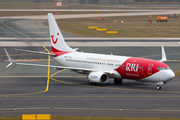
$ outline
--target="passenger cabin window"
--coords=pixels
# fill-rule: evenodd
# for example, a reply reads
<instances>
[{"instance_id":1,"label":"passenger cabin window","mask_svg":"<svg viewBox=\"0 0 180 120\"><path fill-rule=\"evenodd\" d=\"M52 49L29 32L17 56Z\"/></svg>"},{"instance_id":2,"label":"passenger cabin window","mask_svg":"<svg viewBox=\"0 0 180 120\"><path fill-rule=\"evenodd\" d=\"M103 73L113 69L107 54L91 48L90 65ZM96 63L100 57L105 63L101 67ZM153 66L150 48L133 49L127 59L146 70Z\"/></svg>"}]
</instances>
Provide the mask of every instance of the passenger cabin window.
<instances>
[{"instance_id":1,"label":"passenger cabin window","mask_svg":"<svg viewBox=\"0 0 180 120\"><path fill-rule=\"evenodd\" d=\"M94 64L105 65L105 63L98 62L92 61L87 61L77 60L69 59L65 59L65 61L69 61L74 62L83 63ZM113 64L109 63L107 63L108 65L113 66Z\"/></svg>"},{"instance_id":2,"label":"passenger cabin window","mask_svg":"<svg viewBox=\"0 0 180 120\"><path fill-rule=\"evenodd\" d=\"M113 64L111 63L107 63L108 66L113 66Z\"/></svg>"}]
</instances>

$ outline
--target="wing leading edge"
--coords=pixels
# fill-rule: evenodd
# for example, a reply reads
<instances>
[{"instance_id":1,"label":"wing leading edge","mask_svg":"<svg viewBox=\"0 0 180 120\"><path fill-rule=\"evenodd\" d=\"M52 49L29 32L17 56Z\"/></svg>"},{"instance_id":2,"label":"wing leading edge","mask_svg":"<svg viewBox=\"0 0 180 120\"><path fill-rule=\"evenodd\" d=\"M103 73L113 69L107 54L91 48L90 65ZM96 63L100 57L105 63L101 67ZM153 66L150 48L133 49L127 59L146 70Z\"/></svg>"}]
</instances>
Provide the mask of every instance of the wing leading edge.
<instances>
[{"instance_id":1,"label":"wing leading edge","mask_svg":"<svg viewBox=\"0 0 180 120\"><path fill-rule=\"evenodd\" d=\"M4 68L7 68L13 64L22 65L29 66L44 67L48 67L58 69L67 69L77 72L81 72L84 73L82 72L89 73L94 71L98 71L94 69L77 68L73 67L56 66L50 65L35 64L21 63L14 62L11 58L9 54L5 48L4 49L10 63ZM115 76L116 73L112 71L101 71L107 73L108 74L112 74L110 75L114 74ZM47 54L50 55L52 54Z\"/></svg>"}]
</instances>

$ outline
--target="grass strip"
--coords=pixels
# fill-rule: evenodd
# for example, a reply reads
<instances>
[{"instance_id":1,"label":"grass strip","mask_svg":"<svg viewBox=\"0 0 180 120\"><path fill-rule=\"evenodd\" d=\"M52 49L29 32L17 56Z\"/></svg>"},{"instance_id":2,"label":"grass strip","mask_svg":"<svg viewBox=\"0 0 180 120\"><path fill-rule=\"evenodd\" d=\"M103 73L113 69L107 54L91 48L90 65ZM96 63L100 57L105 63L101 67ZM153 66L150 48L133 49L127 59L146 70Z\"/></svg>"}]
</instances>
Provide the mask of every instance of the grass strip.
<instances>
[{"instance_id":1,"label":"grass strip","mask_svg":"<svg viewBox=\"0 0 180 120\"><path fill-rule=\"evenodd\" d=\"M124 16L117 17L105 17L104 20L99 20L96 18L88 18L68 19L61 19L57 20L57 22L61 30L66 32L77 36L90 37L151 37L151 38L155 37L178 38L180 37L179 30L180 32L180 19L176 18L169 18L167 23L165 22L157 23L157 17L159 16L153 16L149 19L149 16L125 16L127 14L124 14ZM99 28L107 28L107 31L116 31L119 33L115 34L109 34L108 35L106 31L98 31L94 29L88 29L89 26L96 26ZM153 23L149 23L150 19L154 22ZM49 23L45 22L46 26ZM162 15L165 16L170 16L168 15Z\"/></svg>"},{"instance_id":2,"label":"grass strip","mask_svg":"<svg viewBox=\"0 0 180 120\"><path fill-rule=\"evenodd\" d=\"M175 76L180 76L180 71L175 71L174 74L175 72Z\"/></svg>"}]
</instances>

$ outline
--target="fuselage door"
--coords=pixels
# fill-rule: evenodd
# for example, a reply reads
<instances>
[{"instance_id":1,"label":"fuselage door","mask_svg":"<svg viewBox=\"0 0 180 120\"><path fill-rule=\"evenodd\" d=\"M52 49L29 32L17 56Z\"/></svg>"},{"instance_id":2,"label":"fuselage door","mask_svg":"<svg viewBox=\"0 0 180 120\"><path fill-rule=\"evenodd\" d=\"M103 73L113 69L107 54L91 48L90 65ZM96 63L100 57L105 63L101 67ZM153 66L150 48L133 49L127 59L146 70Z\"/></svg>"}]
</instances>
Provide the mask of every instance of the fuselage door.
<instances>
[{"instance_id":1,"label":"fuselage door","mask_svg":"<svg viewBox=\"0 0 180 120\"><path fill-rule=\"evenodd\" d=\"M151 75L152 73L153 64L149 64L148 69L148 75Z\"/></svg>"}]
</instances>

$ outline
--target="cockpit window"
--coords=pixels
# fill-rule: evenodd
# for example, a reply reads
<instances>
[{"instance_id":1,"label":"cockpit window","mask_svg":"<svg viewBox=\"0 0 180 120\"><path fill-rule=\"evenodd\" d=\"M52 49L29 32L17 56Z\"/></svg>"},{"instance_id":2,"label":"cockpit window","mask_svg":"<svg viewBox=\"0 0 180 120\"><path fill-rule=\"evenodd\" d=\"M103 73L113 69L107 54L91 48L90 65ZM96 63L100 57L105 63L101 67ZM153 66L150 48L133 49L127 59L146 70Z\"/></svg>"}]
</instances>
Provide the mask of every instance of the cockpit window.
<instances>
[{"instance_id":1,"label":"cockpit window","mask_svg":"<svg viewBox=\"0 0 180 120\"><path fill-rule=\"evenodd\" d=\"M156 69L161 70L169 70L171 68L167 67L159 67Z\"/></svg>"}]
</instances>

